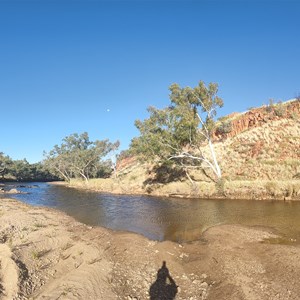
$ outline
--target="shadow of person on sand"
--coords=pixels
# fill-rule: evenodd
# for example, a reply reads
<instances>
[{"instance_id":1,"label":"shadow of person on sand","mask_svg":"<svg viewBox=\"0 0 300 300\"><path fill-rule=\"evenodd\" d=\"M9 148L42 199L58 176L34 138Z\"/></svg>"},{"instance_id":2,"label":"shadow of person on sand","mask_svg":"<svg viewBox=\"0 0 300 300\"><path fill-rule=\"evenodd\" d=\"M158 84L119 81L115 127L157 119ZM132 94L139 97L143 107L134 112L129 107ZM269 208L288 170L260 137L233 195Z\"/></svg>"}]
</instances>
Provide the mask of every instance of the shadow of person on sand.
<instances>
[{"instance_id":1,"label":"shadow of person on sand","mask_svg":"<svg viewBox=\"0 0 300 300\"><path fill-rule=\"evenodd\" d=\"M174 300L177 293L177 287L178 287L172 277L171 277L165 261L163 261L163 263L162 267L158 270L157 274L157 278L155 282L151 285L149 293L150 295L150 300Z\"/></svg>"}]
</instances>

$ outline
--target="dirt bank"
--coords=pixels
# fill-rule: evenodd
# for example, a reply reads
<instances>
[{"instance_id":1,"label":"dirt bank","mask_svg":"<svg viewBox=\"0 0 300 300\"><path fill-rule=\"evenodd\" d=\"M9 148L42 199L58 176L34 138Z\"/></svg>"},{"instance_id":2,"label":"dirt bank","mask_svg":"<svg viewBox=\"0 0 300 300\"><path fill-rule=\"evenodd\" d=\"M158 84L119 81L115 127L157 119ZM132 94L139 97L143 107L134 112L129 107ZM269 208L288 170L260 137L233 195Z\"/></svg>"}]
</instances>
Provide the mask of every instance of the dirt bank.
<instances>
[{"instance_id":1,"label":"dirt bank","mask_svg":"<svg viewBox=\"0 0 300 300\"><path fill-rule=\"evenodd\" d=\"M50 209L32 207L11 199L0 199L0 299L146 299L236 299L300 299L300 247L295 244L286 245L270 243L278 238L269 229L253 228L230 225L211 228L196 242L181 245L171 242L154 242L136 234L121 232L115 232L102 228L89 227L60 212ZM163 298L162 293L168 296Z\"/></svg>"},{"instance_id":2,"label":"dirt bank","mask_svg":"<svg viewBox=\"0 0 300 300\"><path fill-rule=\"evenodd\" d=\"M244 181L224 181L221 186L217 185L213 182L195 182L193 188L188 181L179 181L162 184L157 184L145 185L143 176L139 176L133 180L108 178L104 179L91 179L87 182L80 180L72 179L70 183L62 182L52 182L52 184L64 185L68 187L76 188L100 192L116 194L143 195L147 195L163 197L195 198L200 199L233 199L256 200L300 201L300 180L272 181L266 180Z\"/></svg>"}]
</instances>

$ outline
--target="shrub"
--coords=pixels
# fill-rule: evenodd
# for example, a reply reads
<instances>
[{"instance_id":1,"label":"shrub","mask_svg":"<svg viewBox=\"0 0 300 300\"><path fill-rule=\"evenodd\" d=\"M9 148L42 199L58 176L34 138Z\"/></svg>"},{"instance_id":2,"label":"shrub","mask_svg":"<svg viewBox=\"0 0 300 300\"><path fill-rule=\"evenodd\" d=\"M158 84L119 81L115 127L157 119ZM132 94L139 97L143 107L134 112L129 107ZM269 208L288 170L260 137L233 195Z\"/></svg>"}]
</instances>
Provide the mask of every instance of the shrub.
<instances>
[{"instance_id":1,"label":"shrub","mask_svg":"<svg viewBox=\"0 0 300 300\"><path fill-rule=\"evenodd\" d=\"M230 121L224 121L218 126L217 130L217 134L226 134L231 132L232 130L232 122Z\"/></svg>"},{"instance_id":2,"label":"shrub","mask_svg":"<svg viewBox=\"0 0 300 300\"><path fill-rule=\"evenodd\" d=\"M290 115L290 117L291 119L296 121L297 119L298 121L299 116L294 112L293 111Z\"/></svg>"},{"instance_id":3,"label":"shrub","mask_svg":"<svg viewBox=\"0 0 300 300\"><path fill-rule=\"evenodd\" d=\"M277 184L277 183L270 181L272 182L267 182L265 185L265 186L267 193L271 195L272 196L276 196L278 193L279 188Z\"/></svg>"},{"instance_id":4,"label":"shrub","mask_svg":"<svg viewBox=\"0 0 300 300\"><path fill-rule=\"evenodd\" d=\"M279 103L275 106L274 107L274 112L276 116L281 117L285 115L286 112L286 108L281 102Z\"/></svg>"},{"instance_id":5,"label":"shrub","mask_svg":"<svg viewBox=\"0 0 300 300\"><path fill-rule=\"evenodd\" d=\"M226 180L223 178L222 178L218 180L215 185L216 187L217 192L220 194L224 194L225 192L225 184Z\"/></svg>"},{"instance_id":6,"label":"shrub","mask_svg":"<svg viewBox=\"0 0 300 300\"><path fill-rule=\"evenodd\" d=\"M229 116L223 116L219 118L218 121L220 122L224 122L228 120Z\"/></svg>"},{"instance_id":7,"label":"shrub","mask_svg":"<svg viewBox=\"0 0 300 300\"><path fill-rule=\"evenodd\" d=\"M274 100L273 99L269 99L269 103L265 108L265 109L267 113L271 113L273 111L274 105Z\"/></svg>"}]
</instances>

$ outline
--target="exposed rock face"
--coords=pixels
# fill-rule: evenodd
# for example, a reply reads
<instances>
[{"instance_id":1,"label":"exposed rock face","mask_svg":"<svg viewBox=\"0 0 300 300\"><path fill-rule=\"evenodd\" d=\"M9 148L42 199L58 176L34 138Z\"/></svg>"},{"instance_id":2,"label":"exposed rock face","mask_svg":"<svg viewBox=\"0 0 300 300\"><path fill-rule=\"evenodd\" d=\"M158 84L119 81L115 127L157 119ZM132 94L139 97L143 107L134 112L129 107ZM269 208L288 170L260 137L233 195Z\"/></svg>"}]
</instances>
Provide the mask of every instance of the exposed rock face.
<instances>
[{"instance_id":1,"label":"exposed rock face","mask_svg":"<svg viewBox=\"0 0 300 300\"><path fill-rule=\"evenodd\" d=\"M124 171L129 168L133 166L137 163L137 158L132 156L131 157L127 157L117 161L117 167L116 165L117 171L121 172Z\"/></svg>"},{"instance_id":2,"label":"exposed rock face","mask_svg":"<svg viewBox=\"0 0 300 300\"><path fill-rule=\"evenodd\" d=\"M228 116L228 120L231 124L231 128L230 132L224 133L217 129L214 136L215 140L219 140L230 137L233 137L244 131L248 130L252 128L261 126L269 121L282 119L287 118L293 118L300 117L300 100L295 100L290 102L257 108L240 115L239 116L235 113Z\"/></svg>"}]
</instances>

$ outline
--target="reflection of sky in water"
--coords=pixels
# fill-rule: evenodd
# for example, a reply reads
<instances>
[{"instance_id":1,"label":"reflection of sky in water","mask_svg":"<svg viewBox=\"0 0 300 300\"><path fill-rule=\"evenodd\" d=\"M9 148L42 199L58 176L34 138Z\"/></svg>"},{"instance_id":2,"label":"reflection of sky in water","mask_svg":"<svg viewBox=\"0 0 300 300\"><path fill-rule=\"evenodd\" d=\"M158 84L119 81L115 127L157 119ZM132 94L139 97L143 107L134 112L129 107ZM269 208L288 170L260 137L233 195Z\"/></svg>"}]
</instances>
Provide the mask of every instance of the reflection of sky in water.
<instances>
[{"instance_id":1,"label":"reflection of sky in water","mask_svg":"<svg viewBox=\"0 0 300 300\"><path fill-rule=\"evenodd\" d=\"M176 241L183 240L188 241L198 239L203 231L212 226L219 224L238 224L268 226L273 227L289 237L300 239L300 203L294 202L287 203L279 201L216 200L211 200L160 198L145 196L137 196L102 194L94 192L73 189L60 186L49 185L45 183L31 184L20 184L26 187L16 187L29 194L19 194L12 196L31 205L49 206L63 211L80 221L90 225L97 225L119 230L131 231L142 234L152 239L159 240L167 239Z\"/></svg>"}]
</instances>

